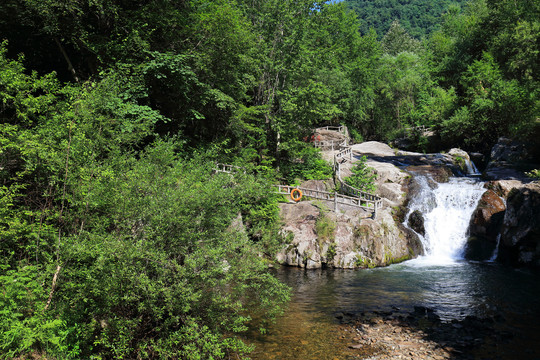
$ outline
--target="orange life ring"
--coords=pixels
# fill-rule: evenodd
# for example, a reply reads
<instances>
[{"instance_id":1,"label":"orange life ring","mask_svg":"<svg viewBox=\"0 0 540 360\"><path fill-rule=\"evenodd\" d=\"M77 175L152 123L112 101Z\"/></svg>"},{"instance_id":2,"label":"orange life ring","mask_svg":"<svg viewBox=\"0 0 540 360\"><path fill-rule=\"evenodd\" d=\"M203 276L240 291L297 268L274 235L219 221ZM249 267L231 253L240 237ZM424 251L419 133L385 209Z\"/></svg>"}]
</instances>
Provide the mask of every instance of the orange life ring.
<instances>
[{"instance_id":1,"label":"orange life ring","mask_svg":"<svg viewBox=\"0 0 540 360\"><path fill-rule=\"evenodd\" d=\"M303 195L301 190L297 188L296 188L292 190L290 194L291 199L296 202L300 201ZM296 194L298 195L295 195Z\"/></svg>"}]
</instances>

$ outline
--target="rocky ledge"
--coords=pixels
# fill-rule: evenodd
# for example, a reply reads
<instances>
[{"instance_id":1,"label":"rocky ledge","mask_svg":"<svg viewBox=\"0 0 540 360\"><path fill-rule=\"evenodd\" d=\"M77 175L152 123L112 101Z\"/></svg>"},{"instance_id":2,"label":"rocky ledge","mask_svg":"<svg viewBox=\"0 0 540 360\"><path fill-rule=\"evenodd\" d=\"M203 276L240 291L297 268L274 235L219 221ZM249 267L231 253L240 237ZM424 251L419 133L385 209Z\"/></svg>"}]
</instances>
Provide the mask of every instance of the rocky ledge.
<instances>
[{"instance_id":1,"label":"rocky ledge","mask_svg":"<svg viewBox=\"0 0 540 360\"><path fill-rule=\"evenodd\" d=\"M377 220L371 219L371 215L359 209L343 207L336 212L328 210L328 206L321 201L303 201L297 204L291 203L280 204L281 216L285 224L282 228L282 233L289 242L276 256L278 262L285 265L303 267L310 269L326 267L343 268L361 268L383 266L413 258L421 253L422 249L417 236L398 222L394 220L391 207L377 213Z\"/></svg>"},{"instance_id":2,"label":"rocky ledge","mask_svg":"<svg viewBox=\"0 0 540 360\"><path fill-rule=\"evenodd\" d=\"M478 260L488 260L498 244L497 260L516 267L524 266L533 267L540 267L540 183L528 180L502 179L485 183L486 191L483 195L472 217L469 230L470 236L466 248L466 258Z\"/></svg>"},{"instance_id":3,"label":"rocky ledge","mask_svg":"<svg viewBox=\"0 0 540 360\"><path fill-rule=\"evenodd\" d=\"M299 203L280 203L280 211L283 222L282 233L289 243L275 256L280 264L303 267L310 269L326 267L345 268L361 268L383 266L413 258L423 253L423 248L417 235L403 224L410 187L411 175L405 168L412 173L428 174L436 181L443 182L448 180L449 176L467 171L467 165L470 161L467 154L458 149L454 149L446 154L424 154L398 151L382 143L370 141L352 146L354 158L358 159L364 155L368 157L367 165L375 170L376 177L377 195L384 197L384 209L377 212L377 217L373 219L370 212L341 205L337 212L333 211L333 204L322 201L303 201ZM301 184L302 187L330 191L336 187L332 180L325 181L309 181ZM342 177L348 177L355 162L347 162L342 165ZM328 161L332 160L335 153L327 150L322 153Z\"/></svg>"}]
</instances>

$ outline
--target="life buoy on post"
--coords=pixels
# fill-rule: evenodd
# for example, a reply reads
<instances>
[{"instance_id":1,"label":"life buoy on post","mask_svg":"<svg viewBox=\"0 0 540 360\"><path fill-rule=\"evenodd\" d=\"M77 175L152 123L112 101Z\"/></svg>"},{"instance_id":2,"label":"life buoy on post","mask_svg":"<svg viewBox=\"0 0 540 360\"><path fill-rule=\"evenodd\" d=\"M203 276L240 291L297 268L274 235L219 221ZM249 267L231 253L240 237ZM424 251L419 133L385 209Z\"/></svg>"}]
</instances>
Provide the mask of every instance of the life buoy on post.
<instances>
[{"instance_id":1,"label":"life buoy on post","mask_svg":"<svg viewBox=\"0 0 540 360\"><path fill-rule=\"evenodd\" d=\"M303 195L301 190L297 188L293 189L292 188L290 195L291 199L296 202L300 201Z\"/></svg>"}]
</instances>

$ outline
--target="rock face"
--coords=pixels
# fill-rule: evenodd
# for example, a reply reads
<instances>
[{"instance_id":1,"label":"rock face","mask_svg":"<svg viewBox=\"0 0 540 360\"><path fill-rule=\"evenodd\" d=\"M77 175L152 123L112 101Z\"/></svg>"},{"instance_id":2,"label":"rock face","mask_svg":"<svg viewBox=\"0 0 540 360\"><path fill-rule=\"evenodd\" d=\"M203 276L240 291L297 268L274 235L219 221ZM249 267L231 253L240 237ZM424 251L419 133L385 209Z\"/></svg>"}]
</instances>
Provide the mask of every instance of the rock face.
<instances>
[{"instance_id":1,"label":"rock face","mask_svg":"<svg viewBox=\"0 0 540 360\"><path fill-rule=\"evenodd\" d=\"M507 207L503 222L501 234L501 240L498 259L516 266L540 266L540 185L534 183L510 190L507 200Z\"/></svg>"},{"instance_id":2,"label":"rock face","mask_svg":"<svg viewBox=\"0 0 540 360\"><path fill-rule=\"evenodd\" d=\"M475 211L474 211L471 219L469 231L471 236L481 236L493 242L495 242L500 229L506 208L503 200L492 190L487 190L482 196Z\"/></svg>"},{"instance_id":3,"label":"rock face","mask_svg":"<svg viewBox=\"0 0 540 360\"><path fill-rule=\"evenodd\" d=\"M489 179L526 180L523 171L519 171L515 169L517 164L524 168L532 168L535 166L531 163L538 161L535 152L539 152L535 145L531 145L505 138L499 138L497 144L493 146L490 154L490 158L485 171L485 176Z\"/></svg>"},{"instance_id":4,"label":"rock face","mask_svg":"<svg viewBox=\"0 0 540 360\"><path fill-rule=\"evenodd\" d=\"M453 175L452 171L449 167L437 165L417 165L413 166L406 167L408 171L416 174L425 175L437 182L440 183L448 182L449 178Z\"/></svg>"},{"instance_id":5,"label":"rock face","mask_svg":"<svg viewBox=\"0 0 540 360\"><path fill-rule=\"evenodd\" d=\"M408 225L415 231L423 236L425 235L424 219L422 213L418 210L414 210L410 215L408 221Z\"/></svg>"},{"instance_id":6,"label":"rock face","mask_svg":"<svg viewBox=\"0 0 540 360\"><path fill-rule=\"evenodd\" d=\"M466 259L485 260L490 258L496 246L506 208L504 201L492 190L487 190L482 196L471 218L469 229L469 235L471 236L468 240L465 252Z\"/></svg>"},{"instance_id":7,"label":"rock face","mask_svg":"<svg viewBox=\"0 0 540 360\"><path fill-rule=\"evenodd\" d=\"M392 213L393 209L388 207L378 212L376 220L371 219L371 214L362 210L341 205L337 212L329 211L332 207L331 203L326 204L322 201L302 201L298 203L280 203L280 212L284 225L281 230L289 242L276 256L278 262L285 265L302 267L310 269L326 267L345 268L351 268L383 266L415 257L422 253L422 246L416 234L395 221ZM311 184L311 189L322 185Z\"/></svg>"},{"instance_id":8,"label":"rock face","mask_svg":"<svg viewBox=\"0 0 540 360\"><path fill-rule=\"evenodd\" d=\"M496 180L494 181L490 181L486 183L485 187L495 192L499 196L506 199L510 191L514 188L518 188L523 186L522 182L518 180Z\"/></svg>"},{"instance_id":9,"label":"rock face","mask_svg":"<svg viewBox=\"0 0 540 360\"><path fill-rule=\"evenodd\" d=\"M375 220L371 219L371 214L359 209L341 206L337 212L327 210L333 208L333 204L326 204L322 201L303 201L297 204L289 203L279 205L284 223L282 230L289 243L276 255L278 262L283 264L308 268L334 267L339 268L349 268L383 266L415 257L423 253L423 247L416 233L402 225L404 212L411 175L402 168L415 173L429 174L434 181L445 182L453 174L462 174L467 172L467 161L470 161L466 152L455 148L446 154L426 154L398 151L382 143L372 141L352 146L353 156L357 159L364 155L368 157L367 165L373 168L376 175L377 195L384 197L384 209L378 212ZM417 233L424 234L422 214L415 214L410 217L411 225ZM323 190L328 190L333 187L330 181L324 182L312 181L301 185L308 188ZM341 177L345 178L351 174L350 169L355 164L348 161L341 166ZM323 157L329 161L333 161L334 151L323 151Z\"/></svg>"}]
</instances>

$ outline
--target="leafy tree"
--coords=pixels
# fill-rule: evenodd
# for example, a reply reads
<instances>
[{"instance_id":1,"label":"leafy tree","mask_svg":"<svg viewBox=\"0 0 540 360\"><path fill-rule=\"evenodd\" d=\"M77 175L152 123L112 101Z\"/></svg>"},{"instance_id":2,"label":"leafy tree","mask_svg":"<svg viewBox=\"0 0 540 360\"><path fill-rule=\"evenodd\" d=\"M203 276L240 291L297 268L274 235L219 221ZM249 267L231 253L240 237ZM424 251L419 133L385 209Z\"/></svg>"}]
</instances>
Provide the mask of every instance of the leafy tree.
<instances>
[{"instance_id":1,"label":"leafy tree","mask_svg":"<svg viewBox=\"0 0 540 360\"><path fill-rule=\"evenodd\" d=\"M375 192L376 188L375 182L376 176L374 169L366 165L367 160L367 156L362 156L355 165L355 166L351 168L352 175L344 179L345 182L355 188L367 192Z\"/></svg>"},{"instance_id":2,"label":"leafy tree","mask_svg":"<svg viewBox=\"0 0 540 360\"><path fill-rule=\"evenodd\" d=\"M465 1L457 0L414 0L404 1L382 0L375 1L363 0L346 0L345 2L349 8L353 9L357 13L360 20L360 29L363 34L369 33L369 29L373 28L381 38L389 29L392 22L398 20L412 36L418 39L426 37L438 28L441 21L441 15L453 4L465 3Z\"/></svg>"},{"instance_id":3,"label":"leafy tree","mask_svg":"<svg viewBox=\"0 0 540 360\"><path fill-rule=\"evenodd\" d=\"M139 103L145 100L144 79L129 68L106 71L99 80L61 86L52 74L41 77L36 74L27 75L20 61L8 60L2 47L0 62L2 113L1 152L0 232L3 237L0 281L5 289L0 298L1 309L7 314L0 323L3 356L16 357L31 353L62 358L101 357L137 357L223 358L229 352L246 353L250 350L236 335L252 322L250 315L262 312L271 318L279 312L280 306L287 298L287 289L269 274L260 253L272 251L276 241L277 208L275 195L268 191L268 180L247 175L233 179L227 175L210 176L215 157L193 153L193 160L183 158L185 141L177 137L164 141L153 141L156 124L169 121L154 109ZM240 213L249 226L246 233L230 225Z\"/></svg>"},{"instance_id":4,"label":"leafy tree","mask_svg":"<svg viewBox=\"0 0 540 360\"><path fill-rule=\"evenodd\" d=\"M456 113L441 123L447 143L459 143L472 148L489 149L499 136L518 135L525 138L534 139L535 115L538 111L538 100L537 81L533 75L530 59L535 56L535 41L540 35L534 29L537 22L539 11L537 6L528 7L528 1L508 2L495 2L479 0L469 3L462 13L456 8L446 15L442 30L434 36L430 42L433 56L431 61L438 65L436 73L444 87L456 89L457 99ZM519 38L526 42L518 49L511 42L520 42Z\"/></svg>"},{"instance_id":5,"label":"leafy tree","mask_svg":"<svg viewBox=\"0 0 540 360\"><path fill-rule=\"evenodd\" d=\"M431 85L429 72L424 63L421 57L413 53L402 52L396 56L384 55L381 59L377 75L378 81L376 89L377 93L376 102L377 105L373 112L374 123L371 132L380 138L385 139L393 131L401 128L406 124L414 122L420 95Z\"/></svg>"},{"instance_id":6,"label":"leafy tree","mask_svg":"<svg viewBox=\"0 0 540 360\"><path fill-rule=\"evenodd\" d=\"M392 23L388 31L384 36L381 41L384 52L393 56L395 56L402 52L410 52L415 53L420 50L420 42L409 35L406 31L400 24L398 20L392 21Z\"/></svg>"}]
</instances>

